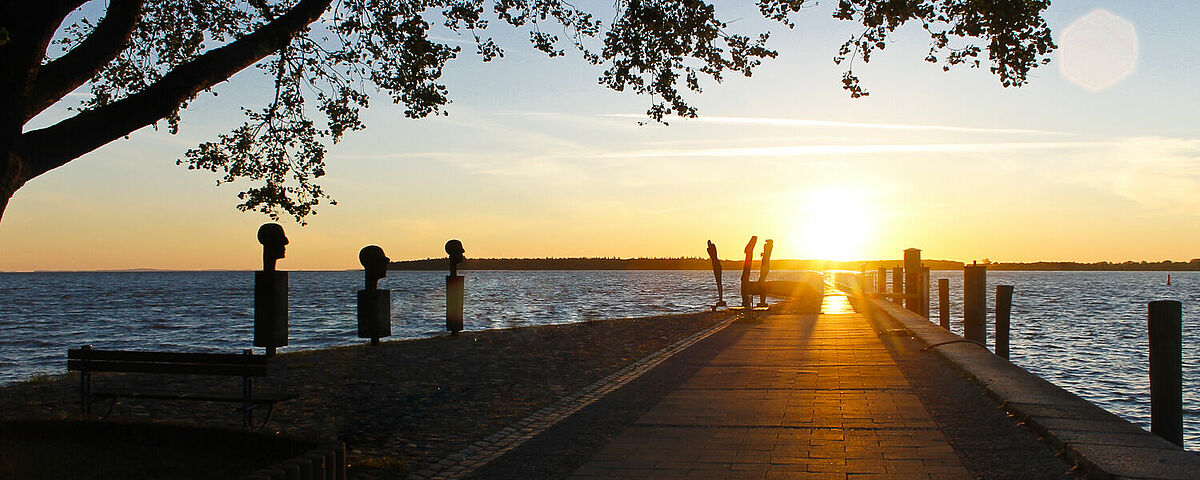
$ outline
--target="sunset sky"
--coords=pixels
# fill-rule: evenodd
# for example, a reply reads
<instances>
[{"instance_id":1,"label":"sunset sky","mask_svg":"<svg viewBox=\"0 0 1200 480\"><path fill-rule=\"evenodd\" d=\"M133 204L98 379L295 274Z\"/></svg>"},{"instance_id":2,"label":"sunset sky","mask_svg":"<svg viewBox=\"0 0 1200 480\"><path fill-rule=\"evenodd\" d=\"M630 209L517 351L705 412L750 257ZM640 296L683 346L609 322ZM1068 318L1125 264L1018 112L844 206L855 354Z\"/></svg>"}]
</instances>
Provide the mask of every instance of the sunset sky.
<instances>
[{"instance_id":1,"label":"sunset sky","mask_svg":"<svg viewBox=\"0 0 1200 480\"><path fill-rule=\"evenodd\" d=\"M547 60L527 47L522 36L498 27L492 32L508 47L505 60L485 64L467 53L449 66L445 78L453 100L448 117L409 121L381 95L366 114L367 129L330 148L325 186L339 205L322 206L306 227L283 220L290 243L281 270L358 268L357 251L366 244L379 244L392 259L438 257L447 238L462 239L468 257L705 256L705 240L714 240L723 258L738 259L749 235L775 239L775 258L897 259L905 247L922 248L925 258L1008 261L1190 260L1200 255L1200 96L1199 1L1067 1L1057 0L1046 14L1060 47L1051 65L1036 69L1027 87L1005 89L985 68L951 70L923 62L928 40L918 25L906 27L869 63L854 67L871 96L852 100L840 87L842 69L831 62L840 44L857 29L831 18L832 1L798 14L795 31L761 21L751 2L719 2L732 30L770 28L780 55L749 78L730 78L693 98L702 118L639 127L649 100L597 86L598 71L576 58ZM261 105L267 89L253 70L218 87L219 97L203 96L186 112L179 136L147 128L28 183L13 197L0 225L0 270L183 269L254 269L262 255L254 234L266 216L235 211L237 186L214 188L216 177L174 165L185 150L241 123L237 104Z\"/></svg>"}]
</instances>

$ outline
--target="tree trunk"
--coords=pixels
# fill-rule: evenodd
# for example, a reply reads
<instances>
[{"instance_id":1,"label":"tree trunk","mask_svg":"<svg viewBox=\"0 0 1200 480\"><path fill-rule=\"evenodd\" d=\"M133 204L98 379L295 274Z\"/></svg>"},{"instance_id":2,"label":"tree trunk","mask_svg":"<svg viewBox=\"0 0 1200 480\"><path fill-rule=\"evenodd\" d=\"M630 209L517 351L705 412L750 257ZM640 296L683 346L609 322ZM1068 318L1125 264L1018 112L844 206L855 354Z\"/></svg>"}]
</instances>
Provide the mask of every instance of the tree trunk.
<instances>
[{"instance_id":1,"label":"tree trunk","mask_svg":"<svg viewBox=\"0 0 1200 480\"><path fill-rule=\"evenodd\" d=\"M6 152L0 150L0 221L2 221L3 215L9 200L15 193L28 179L22 174L24 170L24 164L15 153L10 151Z\"/></svg>"}]
</instances>

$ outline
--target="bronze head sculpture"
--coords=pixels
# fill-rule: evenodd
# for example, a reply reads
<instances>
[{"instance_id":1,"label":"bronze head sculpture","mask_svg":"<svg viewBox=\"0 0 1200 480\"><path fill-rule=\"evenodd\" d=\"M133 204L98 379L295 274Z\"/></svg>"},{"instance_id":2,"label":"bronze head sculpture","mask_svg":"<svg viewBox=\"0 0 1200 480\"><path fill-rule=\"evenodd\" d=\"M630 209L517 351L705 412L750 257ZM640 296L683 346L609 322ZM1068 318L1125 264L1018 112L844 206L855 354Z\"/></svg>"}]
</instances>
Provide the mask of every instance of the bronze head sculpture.
<instances>
[{"instance_id":1,"label":"bronze head sculpture","mask_svg":"<svg viewBox=\"0 0 1200 480\"><path fill-rule=\"evenodd\" d=\"M275 271L276 261L285 256L285 246L288 242L282 226L276 223L265 223L259 229L257 235L258 240L263 246L263 272L270 272Z\"/></svg>"},{"instance_id":2,"label":"bronze head sculpture","mask_svg":"<svg viewBox=\"0 0 1200 480\"><path fill-rule=\"evenodd\" d=\"M365 271L366 290L376 290L377 286L378 280L386 276L387 272L387 268L390 260L379 246L374 245L370 245L361 249L359 253L359 260Z\"/></svg>"},{"instance_id":3,"label":"bronze head sculpture","mask_svg":"<svg viewBox=\"0 0 1200 480\"><path fill-rule=\"evenodd\" d=\"M461 242L456 239L451 239L445 245L445 252L449 255L450 273L451 277L457 275L457 267L459 263L463 262L465 251Z\"/></svg>"}]
</instances>

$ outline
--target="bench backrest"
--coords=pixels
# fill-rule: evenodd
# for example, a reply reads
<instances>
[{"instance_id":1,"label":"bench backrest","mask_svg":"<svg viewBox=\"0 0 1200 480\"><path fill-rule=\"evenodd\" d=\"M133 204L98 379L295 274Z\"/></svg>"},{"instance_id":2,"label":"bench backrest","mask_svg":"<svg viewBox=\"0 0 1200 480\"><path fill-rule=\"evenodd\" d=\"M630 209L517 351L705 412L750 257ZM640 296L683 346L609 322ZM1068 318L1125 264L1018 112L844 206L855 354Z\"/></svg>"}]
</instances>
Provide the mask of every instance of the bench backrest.
<instances>
[{"instance_id":1,"label":"bench backrest","mask_svg":"<svg viewBox=\"0 0 1200 480\"><path fill-rule=\"evenodd\" d=\"M67 369L74 371L182 374L220 375L235 376L267 376L267 356L247 353L237 354L161 352L105 350L82 348L68 350Z\"/></svg>"}]
</instances>

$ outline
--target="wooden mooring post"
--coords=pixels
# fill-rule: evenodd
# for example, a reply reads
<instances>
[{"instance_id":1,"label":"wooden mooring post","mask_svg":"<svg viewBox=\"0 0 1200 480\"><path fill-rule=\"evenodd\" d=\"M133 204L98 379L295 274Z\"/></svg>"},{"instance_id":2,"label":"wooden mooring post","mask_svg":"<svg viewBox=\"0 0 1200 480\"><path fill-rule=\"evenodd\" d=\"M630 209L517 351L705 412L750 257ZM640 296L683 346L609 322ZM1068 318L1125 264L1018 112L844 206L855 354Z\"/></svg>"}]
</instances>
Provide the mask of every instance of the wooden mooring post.
<instances>
[{"instance_id":1,"label":"wooden mooring post","mask_svg":"<svg viewBox=\"0 0 1200 480\"><path fill-rule=\"evenodd\" d=\"M1151 432L1179 446L1183 447L1182 368L1182 318L1180 301L1150 301L1148 308L1149 362L1151 400Z\"/></svg>"},{"instance_id":2,"label":"wooden mooring post","mask_svg":"<svg viewBox=\"0 0 1200 480\"><path fill-rule=\"evenodd\" d=\"M892 270L892 293L899 294L904 294L904 288L903 267L894 267ZM892 299L893 303L902 304L902 299L901 295L895 295Z\"/></svg>"},{"instance_id":3,"label":"wooden mooring post","mask_svg":"<svg viewBox=\"0 0 1200 480\"><path fill-rule=\"evenodd\" d=\"M922 267L922 275L923 281L921 282L922 288L921 302L920 305L922 310L921 315L927 319L929 318L930 314L931 292L930 286L931 278L931 267Z\"/></svg>"},{"instance_id":4,"label":"wooden mooring post","mask_svg":"<svg viewBox=\"0 0 1200 480\"><path fill-rule=\"evenodd\" d=\"M941 327L948 331L950 330L949 309L949 279L942 278L938 280L939 296L939 322Z\"/></svg>"},{"instance_id":5,"label":"wooden mooring post","mask_svg":"<svg viewBox=\"0 0 1200 480\"><path fill-rule=\"evenodd\" d=\"M1010 341L1010 319L1013 290L1013 286L1009 285L997 285L996 289L995 312L996 312L994 350L996 355L1006 359L1010 359L1009 339Z\"/></svg>"},{"instance_id":6,"label":"wooden mooring post","mask_svg":"<svg viewBox=\"0 0 1200 480\"><path fill-rule=\"evenodd\" d=\"M963 299L964 317L964 338L986 346L986 265L969 265L964 267L964 295Z\"/></svg>"},{"instance_id":7,"label":"wooden mooring post","mask_svg":"<svg viewBox=\"0 0 1200 480\"><path fill-rule=\"evenodd\" d=\"M904 290L905 295L903 303L905 308L910 311L919 314L923 314L920 304L923 297L921 294L921 283L920 279L922 271L921 262L921 250L916 248L904 249Z\"/></svg>"},{"instance_id":8,"label":"wooden mooring post","mask_svg":"<svg viewBox=\"0 0 1200 480\"><path fill-rule=\"evenodd\" d=\"M876 280L876 292L874 293L882 294L887 292L887 271L885 267L881 266L878 267L875 280Z\"/></svg>"}]
</instances>

